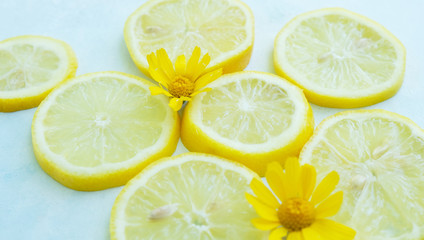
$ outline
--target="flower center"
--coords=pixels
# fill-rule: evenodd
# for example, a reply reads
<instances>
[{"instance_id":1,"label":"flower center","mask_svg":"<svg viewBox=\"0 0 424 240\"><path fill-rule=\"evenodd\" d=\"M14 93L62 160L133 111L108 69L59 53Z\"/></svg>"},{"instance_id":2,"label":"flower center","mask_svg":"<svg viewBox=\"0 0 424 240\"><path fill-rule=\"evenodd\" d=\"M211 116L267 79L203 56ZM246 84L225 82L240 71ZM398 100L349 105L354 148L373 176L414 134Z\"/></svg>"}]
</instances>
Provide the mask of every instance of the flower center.
<instances>
[{"instance_id":1,"label":"flower center","mask_svg":"<svg viewBox=\"0 0 424 240\"><path fill-rule=\"evenodd\" d=\"M300 198L293 198L289 199L282 203L278 209L278 213L277 214L280 222L284 227L290 231L298 231L309 226L314 222L315 218L315 210L314 206L311 202L304 200Z\"/></svg>"},{"instance_id":2,"label":"flower center","mask_svg":"<svg viewBox=\"0 0 424 240\"><path fill-rule=\"evenodd\" d=\"M177 75L177 77L176 75L170 84L169 83L168 89L169 93L175 97L179 98L180 97L184 96L185 97L189 97L194 91L194 82L190 80L190 79L183 76Z\"/></svg>"}]
</instances>

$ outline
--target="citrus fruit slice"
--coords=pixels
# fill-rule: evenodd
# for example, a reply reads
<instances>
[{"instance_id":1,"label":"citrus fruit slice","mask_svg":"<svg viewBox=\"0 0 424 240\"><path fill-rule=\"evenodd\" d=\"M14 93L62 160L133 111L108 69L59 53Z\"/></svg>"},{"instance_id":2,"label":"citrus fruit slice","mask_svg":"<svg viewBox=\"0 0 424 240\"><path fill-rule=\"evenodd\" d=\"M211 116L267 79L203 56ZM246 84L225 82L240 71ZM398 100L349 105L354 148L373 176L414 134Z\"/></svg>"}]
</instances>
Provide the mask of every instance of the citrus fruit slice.
<instances>
[{"instance_id":1,"label":"citrus fruit slice","mask_svg":"<svg viewBox=\"0 0 424 240\"><path fill-rule=\"evenodd\" d=\"M100 72L80 76L64 83L53 91L40 105L35 114L32 125L32 134L34 153L40 165L46 173L65 186L78 190L99 190L125 184L131 178L147 165L153 161L164 156L170 156L174 151L179 138L179 119L177 114L168 107L168 98L163 96L151 96L148 88L154 84L137 77L117 72Z\"/></svg>"},{"instance_id":2,"label":"citrus fruit slice","mask_svg":"<svg viewBox=\"0 0 424 240\"><path fill-rule=\"evenodd\" d=\"M0 112L11 112L30 108L38 106L39 104L55 86L69 78L74 76L77 68L77 60L73 51L69 45L62 41L47 37L35 36L21 36L10 38L0 42Z\"/></svg>"},{"instance_id":3,"label":"citrus fruit slice","mask_svg":"<svg viewBox=\"0 0 424 240\"><path fill-rule=\"evenodd\" d=\"M124 34L127 47L134 62L143 73L149 76L148 69L147 55L163 47L169 55L173 63L179 55L185 55L188 60L196 46L200 47L204 54L208 53L212 59L207 68L211 70L221 68L226 72L231 72L243 70L249 62L254 42L254 17L249 7L239 0L192 0L182 1L154 0L144 4L129 17L125 25Z\"/></svg>"},{"instance_id":4,"label":"citrus fruit slice","mask_svg":"<svg viewBox=\"0 0 424 240\"><path fill-rule=\"evenodd\" d=\"M344 191L344 201L340 212L335 216L336 220L349 226L357 231L357 239L377 240L386 239L400 240L411 239L424 239L424 170L424 131L407 118L391 112L380 110L360 110L343 112L329 117L320 124L311 138L305 145L300 155L301 162L312 164L317 170L319 179L334 169L338 172L341 179L336 189Z\"/></svg>"},{"instance_id":5,"label":"citrus fruit slice","mask_svg":"<svg viewBox=\"0 0 424 240\"><path fill-rule=\"evenodd\" d=\"M251 223L251 219L258 216L245 198L245 192L250 192L249 184L253 178L259 178L256 174L242 165L211 155L196 153L187 153L157 161L150 165L128 183L116 199L112 210L110 224L111 239L117 240L134 239L162 239L231 240L235 239L254 240L267 240L267 233L256 229Z\"/></svg>"},{"instance_id":6,"label":"citrus fruit slice","mask_svg":"<svg viewBox=\"0 0 424 240\"><path fill-rule=\"evenodd\" d=\"M275 75L258 72L247 72L242 72L224 75L207 86L211 91L197 95L193 99L187 106L183 114L181 137L183 144L191 151L211 153L242 163L262 176L264 176L268 162L277 161L283 164L286 158L290 156L297 156L300 150L312 133L314 125L312 111L305 97L300 89L287 81Z\"/></svg>"},{"instance_id":7,"label":"citrus fruit slice","mask_svg":"<svg viewBox=\"0 0 424 240\"><path fill-rule=\"evenodd\" d=\"M277 73L298 85L305 90L305 94L309 101L315 104L327 107L348 108L368 106L390 98L396 93L402 84L405 67L406 50L400 41L381 25L358 14L339 8L330 8L310 12L297 16L282 29L275 39L274 54L274 65Z\"/></svg>"}]
</instances>

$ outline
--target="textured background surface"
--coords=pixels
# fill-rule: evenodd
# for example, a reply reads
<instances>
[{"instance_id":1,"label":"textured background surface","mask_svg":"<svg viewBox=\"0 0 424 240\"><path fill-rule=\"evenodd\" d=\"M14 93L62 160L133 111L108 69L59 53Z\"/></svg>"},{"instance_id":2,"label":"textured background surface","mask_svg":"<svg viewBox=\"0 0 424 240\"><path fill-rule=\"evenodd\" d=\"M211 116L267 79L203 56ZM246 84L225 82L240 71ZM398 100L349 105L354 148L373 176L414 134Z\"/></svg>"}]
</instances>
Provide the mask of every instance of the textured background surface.
<instances>
[{"instance_id":1,"label":"textured background surface","mask_svg":"<svg viewBox=\"0 0 424 240\"><path fill-rule=\"evenodd\" d=\"M111 208L122 187L96 192L80 192L69 189L56 182L41 170L34 157L32 149L30 129L35 108L13 113L0 113L0 239L109 239L108 225ZM64 40L72 46L79 60L77 75L91 72L111 70L120 71L144 77L131 61L123 39L123 28L126 18L145 1L137 0L0 0L0 39L26 34L45 35ZM424 37L422 25L424 21L424 2L419 0L412 1L362 0L335 1L325 0L245 0L255 14L256 27L254 51L248 69L274 73L272 62L273 41L280 28L296 15L311 10L327 7L343 7L366 16L382 24L402 41L407 50L406 73L404 83L397 95L387 101L368 107L389 110L409 117L419 125L424 128ZM342 110L325 108L312 105L317 124L324 118ZM180 143L175 154L187 151Z\"/></svg>"}]
</instances>

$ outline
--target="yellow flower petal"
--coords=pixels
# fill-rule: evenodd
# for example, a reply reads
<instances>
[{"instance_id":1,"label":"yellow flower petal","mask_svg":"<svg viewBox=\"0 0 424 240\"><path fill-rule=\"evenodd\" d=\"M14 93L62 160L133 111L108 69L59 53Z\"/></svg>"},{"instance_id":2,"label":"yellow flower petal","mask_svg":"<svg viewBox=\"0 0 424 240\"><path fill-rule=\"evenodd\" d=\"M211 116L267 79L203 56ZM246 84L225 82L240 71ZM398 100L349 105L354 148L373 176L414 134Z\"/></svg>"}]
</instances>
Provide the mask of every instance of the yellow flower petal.
<instances>
[{"instance_id":1,"label":"yellow flower petal","mask_svg":"<svg viewBox=\"0 0 424 240\"><path fill-rule=\"evenodd\" d=\"M302 196L304 200L309 200L315 187L316 183L316 171L314 167L310 165L306 164L301 167L301 178L302 192Z\"/></svg>"},{"instance_id":2,"label":"yellow flower petal","mask_svg":"<svg viewBox=\"0 0 424 240\"><path fill-rule=\"evenodd\" d=\"M251 220L252 224L258 229L260 230L267 231L278 227L279 225L280 227L280 222L278 221L271 221L261 218L255 218Z\"/></svg>"},{"instance_id":3,"label":"yellow flower petal","mask_svg":"<svg viewBox=\"0 0 424 240\"><path fill-rule=\"evenodd\" d=\"M191 101L192 99L190 97L186 97L182 96L183 97L179 97L184 101Z\"/></svg>"},{"instance_id":4,"label":"yellow flower petal","mask_svg":"<svg viewBox=\"0 0 424 240\"><path fill-rule=\"evenodd\" d=\"M197 79L203 72L206 68L206 67L209 63L210 62L210 58L209 54L205 54L198 64L196 69L192 76L192 79Z\"/></svg>"},{"instance_id":5,"label":"yellow flower petal","mask_svg":"<svg viewBox=\"0 0 424 240\"><path fill-rule=\"evenodd\" d=\"M258 199L269 206L275 209L276 209L281 205L272 193L260 180L254 179L253 179L250 184L250 186L253 191Z\"/></svg>"},{"instance_id":6,"label":"yellow flower petal","mask_svg":"<svg viewBox=\"0 0 424 240\"><path fill-rule=\"evenodd\" d=\"M184 101L183 99L179 98L172 98L169 103L169 106L175 111L179 111L181 108Z\"/></svg>"},{"instance_id":7,"label":"yellow flower petal","mask_svg":"<svg viewBox=\"0 0 424 240\"><path fill-rule=\"evenodd\" d=\"M259 216L269 221L279 221L277 214L277 210L272 208L269 206L263 203L255 197L247 193L245 193L246 198L249 203L253 206Z\"/></svg>"},{"instance_id":8,"label":"yellow flower petal","mask_svg":"<svg viewBox=\"0 0 424 240\"><path fill-rule=\"evenodd\" d=\"M186 69L186 74L185 76L190 79L192 79L192 77L195 73L198 66L198 64L201 52L200 48L196 46L194 49L192 54L189 60L188 61Z\"/></svg>"},{"instance_id":9,"label":"yellow flower petal","mask_svg":"<svg viewBox=\"0 0 424 240\"><path fill-rule=\"evenodd\" d=\"M297 158L293 157L288 157L290 158L287 158L285 166L287 182L288 182L287 187L288 185L287 193L287 197L290 198L296 197L300 197L302 190L301 192L300 185L300 168L299 161Z\"/></svg>"},{"instance_id":10,"label":"yellow flower petal","mask_svg":"<svg viewBox=\"0 0 424 240\"><path fill-rule=\"evenodd\" d=\"M267 171L265 175L267 182L277 197L279 198L281 202L283 202L288 199L287 198L287 184L283 170L280 164L276 162L271 162L273 163L268 164Z\"/></svg>"},{"instance_id":11,"label":"yellow flower petal","mask_svg":"<svg viewBox=\"0 0 424 240\"><path fill-rule=\"evenodd\" d=\"M316 218L323 218L330 217L336 215L340 208L342 204L343 200L343 193L344 192L340 191L325 199L316 209Z\"/></svg>"},{"instance_id":12,"label":"yellow flower petal","mask_svg":"<svg viewBox=\"0 0 424 240\"><path fill-rule=\"evenodd\" d=\"M319 233L317 232L312 228L310 227L306 227L308 228L304 228L301 230L302 234L304 240L325 240L327 239L322 239Z\"/></svg>"},{"instance_id":13,"label":"yellow flower petal","mask_svg":"<svg viewBox=\"0 0 424 240\"><path fill-rule=\"evenodd\" d=\"M147 60L150 68L151 66L153 69L157 69L158 67L157 59L155 54L153 53L151 53L147 55Z\"/></svg>"},{"instance_id":14,"label":"yellow flower petal","mask_svg":"<svg viewBox=\"0 0 424 240\"><path fill-rule=\"evenodd\" d=\"M156 70L151 67L149 67L149 72L152 78L157 82L167 88L168 88L169 85L168 84L169 80L165 74L160 70Z\"/></svg>"},{"instance_id":15,"label":"yellow flower petal","mask_svg":"<svg viewBox=\"0 0 424 240\"><path fill-rule=\"evenodd\" d=\"M269 240L282 240L283 238L283 237L287 236L287 232L289 231L283 227L279 228L278 228L274 230L273 230L269 236Z\"/></svg>"},{"instance_id":16,"label":"yellow flower petal","mask_svg":"<svg viewBox=\"0 0 424 240\"><path fill-rule=\"evenodd\" d=\"M196 79L195 86L195 91L204 87L211 82L215 80L221 76L222 74L222 69L217 69L217 70L210 72L207 73L202 76L197 80Z\"/></svg>"},{"instance_id":17,"label":"yellow flower petal","mask_svg":"<svg viewBox=\"0 0 424 240\"><path fill-rule=\"evenodd\" d=\"M147 60L149 64L149 68L148 70L151 76L154 80L167 88L168 88L169 79L168 78L166 74L164 73L163 72L158 61L158 60L157 56L153 53L152 53L148 55L147 56Z\"/></svg>"},{"instance_id":18,"label":"yellow flower petal","mask_svg":"<svg viewBox=\"0 0 424 240\"><path fill-rule=\"evenodd\" d=\"M171 61L165 49L161 48L162 49L157 50L157 57L159 66L169 79L173 79L175 76L175 72Z\"/></svg>"},{"instance_id":19,"label":"yellow flower petal","mask_svg":"<svg viewBox=\"0 0 424 240\"><path fill-rule=\"evenodd\" d=\"M186 63L185 56L183 55L181 55L177 57L175 64L175 70L177 75L183 75L181 76L185 75L186 67Z\"/></svg>"},{"instance_id":20,"label":"yellow flower petal","mask_svg":"<svg viewBox=\"0 0 424 240\"><path fill-rule=\"evenodd\" d=\"M155 86L151 86L150 88L149 86L149 89L151 93L151 95L158 95L163 94L169 97L172 97L172 95L164 89L160 87Z\"/></svg>"},{"instance_id":21,"label":"yellow flower petal","mask_svg":"<svg viewBox=\"0 0 424 240\"><path fill-rule=\"evenodd\" d=\"M315 205L319 203L329 196L334 190L339 181L339 176L337 172L333 171L332 171L325 177L317 187L312 196L311 202L315 203L313 204Z\"/></svg>"},{"instance_id":22,"label":"yellow flower petal","mask_svg":"<svg viewBox=\"0 0 424 240\"><path fill-rule=\"evenodd\" d=\"M196 91L191 94L190 93L190 97L193 97L197 95L198 94L202 93L203 92L207 92L213 89L211 88L204 88L204 89Z\"/></svg>"},{"instance_id":23,"label":"yellow flower petal","mask_svg":"<svg viewBox=\"0 0 424 240\"><path fill-rule=\"evenodd\" d=\"M303 237L301 232L300 231L297 231L293 232L289 232L287 239L288 240L303 240Z\"/></svg>"},{"instance_id":24,"label":"yellow flower petal","mask_svg":"<svg viewBox=\"0 0 424 240\"><path fill-rule=\"evenodd\" d=\"M311 228L320 235L322 239L329 240L351 240L355 238L356 232L352 229L346 226L336 222L332 220L324 219L318 219L309 227Z\"/></svg>"}]
</instances>

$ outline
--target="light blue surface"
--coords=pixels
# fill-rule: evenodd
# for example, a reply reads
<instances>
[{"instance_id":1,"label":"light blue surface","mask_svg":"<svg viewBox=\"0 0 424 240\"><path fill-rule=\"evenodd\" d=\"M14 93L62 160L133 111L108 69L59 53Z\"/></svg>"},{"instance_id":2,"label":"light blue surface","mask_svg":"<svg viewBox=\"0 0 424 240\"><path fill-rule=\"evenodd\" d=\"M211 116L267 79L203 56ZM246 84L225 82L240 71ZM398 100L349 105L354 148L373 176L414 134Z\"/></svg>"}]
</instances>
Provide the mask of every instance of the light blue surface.
<instances>
[{"instance_id":1,"label":"light blue surface","mask_svg":"<svg viewBox=\"0 0 424 240\"><path fill-rule=\"evenodd\" d=\"M109 217L112 205L122 187L96 192L80 192L69 189L56 182L41 170L33 155L31 140L31 123L35 109L31 109L12 113L0 113L0 239L109 239ZM90 72L110 70L120 71L145 77L134 65L127 51L123 38L123 28L126 18L145 1L133 0L0 0L0 39L29 34L49 36L63 40L70 44L76 53L79 62L78 75ZM292 0L245 0L255 14L256 27L255 44L251 61L247 69L274 73L272 62L273 41L280 28L297 14L325 7L343 7L366 16L382 24L402 41L407 50L406 74L404 84L396 96L384 102L366 108L379 108L399 113L410 118L424 128L424 37L422 24L424 20L424 1L387 1L351 0L347 1L311 0L306 1ZM342 110L325 108L312 105L317 124L324 118ZM175 154L187 151L180 143Z\"/></svg>"}]
</instances>

